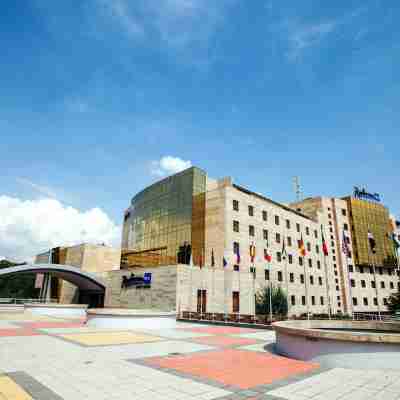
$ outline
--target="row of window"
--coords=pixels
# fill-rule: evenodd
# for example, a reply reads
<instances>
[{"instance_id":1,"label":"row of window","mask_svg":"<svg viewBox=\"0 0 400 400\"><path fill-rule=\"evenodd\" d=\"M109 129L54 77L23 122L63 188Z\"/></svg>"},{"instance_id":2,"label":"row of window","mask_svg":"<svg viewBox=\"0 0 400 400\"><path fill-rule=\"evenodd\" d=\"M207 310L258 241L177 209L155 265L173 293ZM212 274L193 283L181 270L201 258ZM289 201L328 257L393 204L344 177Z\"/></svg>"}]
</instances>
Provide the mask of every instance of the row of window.
<instances>
[{"instance_id":1,"label":"row of window","mask_svg":"<svg viewBox=\"0 0 400 400\"><path fill-rule=\"evenodd\" d=\"M292 306L296 305L296 297L295 295L291 295L290 297L290 301ZM301 296L301 305L305 306L306 304L306 296ZM316 300L315 296L311 296L311 303L312 305L316 305ZM320 296L320 305L324 305L324 297L322 296Z\"/></svg>"},{"instance_id":2,"label":"row of window","mask_svg":"<svg viewBox=\"0 0 400 400\"><path fill-rule=\"evenodd\" d=\"M233 210L235 211L239 211L239 201L237 200L233 200ZM248 208L248 215L250 216L254 216L254 206L249 205ZM262 213L262 218L263 222L268 220L268 215L267 211L263 210ZM279 226L280 224L280 216L276 215L275 214L274 219L275 225ZM285 221L286 227L287 229L291 229L291 221L287 219ZM309 227L305 227L305 231L306 235L310 235L310 229ZM296 222L296 229L300 234L300 224ZM314 229L314 234L315 238L318 238L318 231Z\"/></svg>"},{"instance_id":3,"label":"row of window","mask_svg":"<svg viewBox=\"0 0 400 400\"><path fill-rule=\"evenodd\" d=\"M351 287L356 287L356 283L354 279L351 279L350 281ZM361 280L361 286L362 288L366 288L366 282L365 280ZM370 282L371 288L376 288L376 283L375 281L372 281ZM381 285L379 286L383 289L385 289L385 283L386 282L382 281L380 283ZM390 289L394 289L394 282L390 282L389 281ZM400 282L398 282L398 287L400 291Z\"/></svg>"},{"instance_id":4,"label":"row of window","mask_svg":"<svg viewBox=\"0 0 400 400\"><path fill-rule=\"evenodd\" d=\"M379 275L385 275L385 270L386 272L386 274L390 276L395 275L395 271L391 268L376 267L376 273L377 271ZM373 274L374 272L373 266L367 267L360 266L356 268L356 272L363 273L368 273ZM348 268L349 272L354 272L354 268L353 265L349 265Z\"/></svg>"},{"instance_id":5,"label":"row of window","mask_svg":"<svg viewBox=\"0 0 400 400\"><path fill-rule=\"evenodd\" d=\"M358 299L355 297L353 297L352 300L353 306L357 306L358 304ZM368 299L369 298L365 297L363 299L363 304L364 306L368 306ZM378 306L378 300L375 296L373 299L373 305ZM383 303L384 305L388 305L388 301L387 298L383 298Z\"/></svg>"},{"instance_id":6,"label":"row of window","mask_svg":"<svg viewBox=\"0 0 400 400\"><path fill-rule=\"evenodd\" d=\"M283 280L283 275L282 271L277 271L277 280L280 282L284 281ZM296 282L295 281L295 274L290 272L289 277L289 281L292 283ZM270 280L270 272L269 270L265 270L265 280ZM305 282L305 278L303 274L299 274L300 282L302 284L306 283ZM312 285L314 285L314 276L310 274L309 278L311 286ZM318 279L318 283L321 287L323 284L323 280L321 276L319 276Z\"/></svg>"}]
</instances>

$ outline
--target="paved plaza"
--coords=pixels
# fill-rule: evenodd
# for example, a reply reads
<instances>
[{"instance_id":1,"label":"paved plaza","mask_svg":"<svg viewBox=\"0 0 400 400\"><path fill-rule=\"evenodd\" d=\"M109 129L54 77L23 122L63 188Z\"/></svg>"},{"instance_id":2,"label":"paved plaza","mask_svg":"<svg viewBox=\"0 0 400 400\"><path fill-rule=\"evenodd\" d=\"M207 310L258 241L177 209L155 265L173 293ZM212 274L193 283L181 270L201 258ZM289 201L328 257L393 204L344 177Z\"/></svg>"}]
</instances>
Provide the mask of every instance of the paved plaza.
<instances>
[{"instance_id":1,"label":"paved plaza","mask_svg":"<svg viewBox=\"0 0 400 400\"><path fill-rule=\"evenodd\" d=\"M266 330L181 323L174 329L145 330L97 329L85 326L86 321L34 316L24 313L0 313L0 400L74 400L85 399L102 400L111 399L170 400L196 399L200 400L269 399L303 400L307 399L322 400L400 399L400 361L398 370L373 370L373 359L369 370L344 369L340 368L329 369L315 363L298 361L279 356L273 353L275 337L274 332Z\"/></svg>"}]
</instances>

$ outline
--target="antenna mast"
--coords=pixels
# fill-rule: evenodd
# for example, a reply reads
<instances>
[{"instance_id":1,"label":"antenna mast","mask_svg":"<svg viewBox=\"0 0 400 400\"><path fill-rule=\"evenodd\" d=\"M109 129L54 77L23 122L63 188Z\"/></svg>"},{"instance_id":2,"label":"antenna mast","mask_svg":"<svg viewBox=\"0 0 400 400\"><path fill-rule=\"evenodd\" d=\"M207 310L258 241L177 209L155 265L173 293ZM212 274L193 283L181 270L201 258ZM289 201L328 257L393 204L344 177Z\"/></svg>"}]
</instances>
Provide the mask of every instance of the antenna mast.
<instances>
[{"instance_id":1,"label":"antenna mast","mask_svg":"<svg viewBox=\"0 0 400 400\"><path fill-rule=\"evenodd\" d=\"M300 180L298 176L294 176L296 177L293 177L293 186L296 197L296 200L297 202L301 201L302 197L300 182Z\"/></svg>"}]
</instances>

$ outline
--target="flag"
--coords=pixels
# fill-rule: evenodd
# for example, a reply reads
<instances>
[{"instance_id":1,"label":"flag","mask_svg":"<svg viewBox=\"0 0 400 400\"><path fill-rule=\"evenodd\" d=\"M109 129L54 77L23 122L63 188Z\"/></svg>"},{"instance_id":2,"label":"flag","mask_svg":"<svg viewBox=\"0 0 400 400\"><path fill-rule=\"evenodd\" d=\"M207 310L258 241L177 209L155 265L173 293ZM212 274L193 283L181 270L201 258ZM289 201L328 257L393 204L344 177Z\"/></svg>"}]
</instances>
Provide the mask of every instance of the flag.
<instances>
[{"instance_id":1,"label":"flag","mask_svg":"<svg viewBox=\"0 0 400 400\"><path fill-rule=\"evenodd\" d=\"M285 244L285 240L283 237L282 249L281 256L282 254L282 259L285 260L287 255L286 247Z\"/></svg>"},{"instance_id":2,"label":"flag","mask_svg":"<svg viewBox=\"0 0 400 400\"><path fill-rule=\"evenodd\" d=\"M270 262L272 261L272 257L268 252L268 248L267 248L265 249L264 250L264 257L265 261Z\"/></svg>"},{"instance_id":3,"label":"flag","mask_svg":"<svg viewBox=\"0 0 400 400\"><path fill-rule=\"evenodd\" d=\"M304 242L301 234L301 238L302 239L298 240L298 246L299 252L302 257L305 257L307 253L306 254L306 250L304 244Z\"/></svg>"},{"instance_id":4,"label":"flag","mask_svg":"<svg viewBox=\"0 0 400 400\"><path fill-rule=\"evenodd\" d=\"M239 265L240 263L240 250L238 245L234 250L234 254L236 255L236 264Z\"/></svg>"},{"instance_id":5,"label":"flag","mask_svg":"<svg viewBox=\"0 0 400 400\"><path fill-rule=\"evenodd\" d=\"M371 252L374 254L376 253L376 242L374 237L372 233L368 230L368 240Z\"/></svg>"},{"instance_id":6,"label":"flag","mask_svg":"<svg viewBox=\"0 0 400 400\"><path fill-rule=\"evenodd\" d=\"M214 267L215 267L215 261L214 252L212 248L211 255L211 266Z\"/></svg>"},{"instance_id":7,"label":"flag","mask_svg":"<svg viewBox=\"0 0 400 400\"><path fill-rule=\"evenodd\" d=\"M389 234L389 240L390 238L392 242L396 253L400 247L400 236L398 237L395 236L397 235L393 232L392 234Z\"/></svg>"},{"instance_id":8,"label":"flag","mask_svg":"<svg viewBox=\"0 0 400 400\"><path fill-rule=\"evenodd\" d=\"M328 250L327 243L326 243L323 231L323 228L321 224L322 243L322 248L324 256L328 256Z\"/></svg>"},{"instance_id":9,"label":"flag","mask_svg":"<svg viewBox=\"0 0 400 400\"><path fill-rule=\"evenodd\" d=\"M349 241L347 235L346 237L345 233L343 229L342 240L342 250L346 257L349 258L350 256L350 250L348 246Z\"/></svg>"},{"instance_id":10,"label":"flag","mask_svg":"<svg viewBox=\"0 0 400 400\"><path fill-rule=\"evenodd\" d=\"M228 264L226 259L223 255L223 261L222 259L223 267L224 269L227 265Z\"/></svg>"},{"instance_id":11,"label":"flag","mask_svg":"<svg viewBox=\"0 0 400 400\"><path fill-rule=\"evenodd\" d=\"M249 250L250 254L251 263L254 263L255 256L255 252L256 250L254 244L255 243L252 243Z\"/></svg>"}]
</instances>

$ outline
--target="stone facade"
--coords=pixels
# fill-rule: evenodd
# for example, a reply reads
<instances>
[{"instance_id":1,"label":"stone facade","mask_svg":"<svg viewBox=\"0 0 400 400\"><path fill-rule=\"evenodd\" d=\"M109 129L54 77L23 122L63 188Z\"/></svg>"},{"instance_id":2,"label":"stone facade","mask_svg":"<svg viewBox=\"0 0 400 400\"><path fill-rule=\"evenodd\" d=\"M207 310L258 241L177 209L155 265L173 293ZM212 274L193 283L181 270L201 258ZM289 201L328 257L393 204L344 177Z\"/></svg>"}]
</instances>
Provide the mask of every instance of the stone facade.
<instances>
[{"instance_id":1,"label":"stone facade","mask_svg":"<svg viewBox=\"0 0 400 400\"><path fill-rule=\"evenodd\" d=\"M150 268L135 268L134 271L126 270L111 271L100 274L105 280L107 285L105 300L105 307L112 307L130 308L141 309L156 309L164 311L176 310L177 286L177 265L172 266L166 266ZM121 288L123 276L129 277L132 272L137 276L143 276L144 272L152 273L152 282L150 288L137 288L135 287Z\"/></svg>"}]
</instances>

